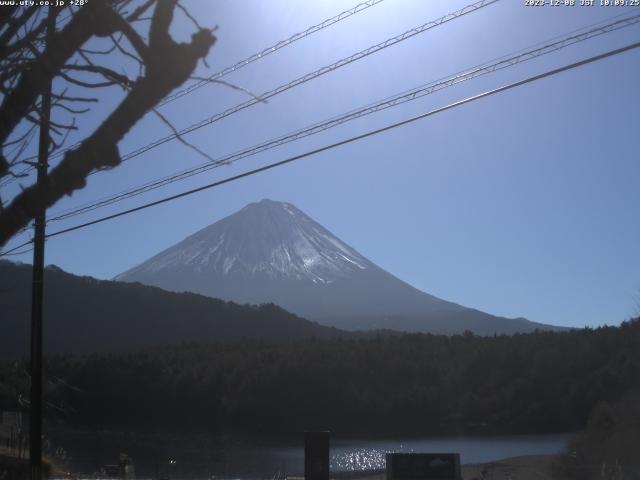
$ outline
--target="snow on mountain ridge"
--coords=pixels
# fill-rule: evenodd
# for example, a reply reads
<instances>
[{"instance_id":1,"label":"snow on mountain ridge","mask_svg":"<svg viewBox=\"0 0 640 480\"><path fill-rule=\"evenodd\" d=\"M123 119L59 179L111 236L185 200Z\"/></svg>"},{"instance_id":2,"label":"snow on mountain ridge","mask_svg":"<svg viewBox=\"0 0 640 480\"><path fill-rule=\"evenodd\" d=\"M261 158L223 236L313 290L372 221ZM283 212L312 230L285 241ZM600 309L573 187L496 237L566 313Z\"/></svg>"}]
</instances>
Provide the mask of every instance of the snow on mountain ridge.
<instances>
[{"instance_id":1,"label":"snow on mountain ridge","mask_svg":"<svg viewBox=\"0 0 640 480\"><path fill-rule=\"evenodd\" d=\"M436 333L461 333L468 330L484 335L532 331L536 328L554 328L525 320L498 317L439 298L417 289L371 262L291 204L265 200L249 205L188 237L116 278L126 282L139 282L178 292L187 291L244 304L274 303L297 315L327 325L348 329L387 329Z\"/></svg>"},{"instance_id":2,"label":"snow on mountain ridge","mask_svg":"<svg viewBox=\"0 0 640 480\"><path fill-rule=\"evenodd\" d=\"M248 205L236 213L205 228L127 272L121 276L137 273L155 273L168 270L194 270L198 272L214 272L225 275L246 276L252 277L263 275L273 278L287 278L299 280L309 280L315 283L331 283L339 278L347 277L356 270L363 270L373 267L369 261L291 204L266 200Z\"/></svg>"}]
</instances>

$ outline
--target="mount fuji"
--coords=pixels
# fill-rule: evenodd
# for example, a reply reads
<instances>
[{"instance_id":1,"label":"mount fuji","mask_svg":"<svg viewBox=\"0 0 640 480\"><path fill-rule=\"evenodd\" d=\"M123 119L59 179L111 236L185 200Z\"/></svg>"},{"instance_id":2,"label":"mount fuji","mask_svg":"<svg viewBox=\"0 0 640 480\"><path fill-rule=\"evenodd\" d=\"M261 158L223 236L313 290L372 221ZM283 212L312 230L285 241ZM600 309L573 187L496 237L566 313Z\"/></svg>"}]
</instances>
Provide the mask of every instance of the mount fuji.
<instances>
[{"instance_id":1,"label":"mount fuji","mask_svg":"<svg viewBox=\"0 0 640 480\"><path fill-rule=\"evenodd\" d=\"M536 329L555 330L561 328L528 321L522 318L511 319L495 316L432 296L413 287L380 268L291 204L266 199L249 205L239 211L199 231L137 266L117 276L116 281L137 282L179 292L189 291L240 303L275 303L296 314L323 324L351 330L385 329L446 334L462 333L465 329L481 335L532 331Z\"/></svg>"}]
</instances>

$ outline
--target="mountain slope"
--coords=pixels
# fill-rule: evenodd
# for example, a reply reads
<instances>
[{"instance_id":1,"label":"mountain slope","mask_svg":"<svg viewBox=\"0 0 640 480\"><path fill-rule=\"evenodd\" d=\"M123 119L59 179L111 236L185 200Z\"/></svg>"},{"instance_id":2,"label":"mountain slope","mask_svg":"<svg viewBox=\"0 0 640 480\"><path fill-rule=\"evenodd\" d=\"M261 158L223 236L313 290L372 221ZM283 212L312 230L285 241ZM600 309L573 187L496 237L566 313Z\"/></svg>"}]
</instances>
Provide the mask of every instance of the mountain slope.
<instances>
[{"instance_id":1,"label":"mountain slope","mask_svg":"<svg viewBox=\"0 0 640 480\"><path fill-rule=\"evenodd\" d=\"M494 316L434 297L407 284L377 266L291 204L266 200L249 205L237 212L201 230L137 266L117 276L118 281L135 281L175 291L189 291L243 303L258 303L273 302L303 317L347 329L385 328L399 330L439 333L459 333L468 329L480 334L525 332L540 328L553 329L554 327L530 322L524 319L508 319Z\"/></svg>"},{"instance_id":2,"label":"mountain slope","mask_svg":"<svg viewBox=\"0 0 640 480\"><path fill-rule=\"evenodd\" d=\"M191 293L176 293L138 284L128 284L72 275L52 266L45 269L44 323L45 352L60 352L131 351L148 347L186 342L209 342L224 343L248 339L264 341L286 341L312 337L325 338L336 336L341 332L300 318L274 305L244 306ZM31 266L0 261L0 356L15 356L28 353L29 339L31 286Z\"/></svg>"}]
</instances>

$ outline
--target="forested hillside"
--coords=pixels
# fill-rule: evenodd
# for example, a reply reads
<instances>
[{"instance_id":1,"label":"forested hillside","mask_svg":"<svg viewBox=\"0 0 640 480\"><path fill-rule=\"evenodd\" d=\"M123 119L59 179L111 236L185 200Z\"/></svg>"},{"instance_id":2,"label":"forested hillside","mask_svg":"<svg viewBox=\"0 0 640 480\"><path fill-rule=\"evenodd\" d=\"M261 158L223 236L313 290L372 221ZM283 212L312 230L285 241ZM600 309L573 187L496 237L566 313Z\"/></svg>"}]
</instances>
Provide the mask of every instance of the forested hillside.
<instances>
[{"instance_id":1,"label":"forested hillside","mask_svg":"<svg viewBox=\"0 0 640 480\"><path fill-rule=\"evenodd\" d=\"M246 338L279 342L313 337L323 338L344 334L335 329L302 319L272 304L258 306L240 305L191 293L176 293L134 283L127 284L73 275L52 266L45 269L44 324L44 352L66 353L115 352L128 352L156 346L174 344L187 341L214 342L236 342ZM31 302L31 267L0 260L0 358L17 357L28 354Z\"/></svg>"},{"instance_id":2,"label":"forested hillside","mask_svg":"<svg viewBox=\"0 0 640 480\"><path fill-rule=\"evenodd\" d=\"M279 346L247 342L235 345L185 345L122 355L58 356L47 358L50 414L68 425L115 429L130 429L270 432L294 432L314 428L328 428L335 432L408 433L421 434L475 432L539 432L572 431L582 428L594 406L601 401L615 402L640 385L640 320L612 327L561 332L542 332L512 336L482 337L469 334L449 337L418 334L382 336L369 340L311 340ZM4 363L1 383L0 408L14 407L16 399L26 388L26 377L16 363Z\"/></svg>"}]
</instances>

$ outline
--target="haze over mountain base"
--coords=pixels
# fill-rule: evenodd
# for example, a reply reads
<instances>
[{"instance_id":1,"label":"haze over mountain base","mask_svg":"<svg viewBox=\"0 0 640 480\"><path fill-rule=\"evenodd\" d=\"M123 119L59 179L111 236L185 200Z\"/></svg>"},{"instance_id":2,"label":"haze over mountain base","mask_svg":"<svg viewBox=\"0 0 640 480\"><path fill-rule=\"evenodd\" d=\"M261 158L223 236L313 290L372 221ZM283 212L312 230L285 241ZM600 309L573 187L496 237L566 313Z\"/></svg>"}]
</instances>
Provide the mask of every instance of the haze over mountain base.
<instances>
[{"instance_id":1,"label":"haze over mountain base","mask_svg":"<svg viewBox=\"0 0 640 480\"><path fill-rule=\"evenodd\" d=\"M376 265L291 204L269 200L247 205L241 210L201 230L137 266L117 276L115 280L148 284L174 291L188 291L241 303L275 303L302 317L348 330L388 329L404 331L452 334L470 330L477 334L488 335L504 333L530 332L536 329L556 330L561 328L533 322L522 318L512 319L495 316L432 296L409 285Z\"/></svg>"}]
</instances>

